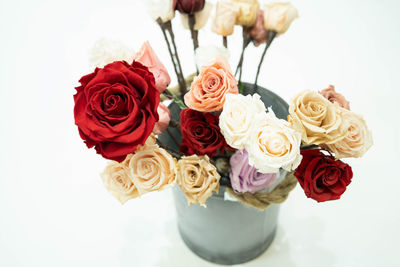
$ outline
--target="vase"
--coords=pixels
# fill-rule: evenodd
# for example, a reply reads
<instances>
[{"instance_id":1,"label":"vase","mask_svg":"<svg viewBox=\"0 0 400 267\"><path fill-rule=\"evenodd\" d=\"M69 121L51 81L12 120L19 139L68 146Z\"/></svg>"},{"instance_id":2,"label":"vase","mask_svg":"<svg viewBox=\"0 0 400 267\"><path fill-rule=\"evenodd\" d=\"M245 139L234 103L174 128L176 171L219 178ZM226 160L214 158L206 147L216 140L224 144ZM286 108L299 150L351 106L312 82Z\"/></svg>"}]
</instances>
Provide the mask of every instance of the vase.
<instances>
[{"instance_id":1,"label":"vase","mask_svg":"<svg viewBox=\"0 0 400 267\"><path fill-rule=\"evenodd\" d=\"M226 186L220 186L219 192L212 195L206 202L206 208L196 204L188 205L186 197L179 187L175 186L173 189L174 200L177 214L177 223L180 235L182 239L189 249L202 258L208 261L219 264L228 265L232 265L247 262L257 257L265 252L272 242L276 233L279 210L280 205L274 204L262 211L252 207L246 206L239 202L227 197L225 193ZM264 88L258 87L255 91L252 84L244 83L244 95L251 94L255 92L259 94L266 107L271 107L278 118L287 119L288 111L288 105L284 100L274 93ZM179 129L170 127L168 135L166 132L159 136L160 140L165 144L178 150L176 142L181 140L181 135ZM180 107L176 104L172 102L169 106L171 112L171 116L174 120L179 121ZM266 190L271 191L279 182L285 178L287 172L281 171L280 176L272 187ZM170 138L172 134L175 138Z\"/></svg>"}]
</instances>

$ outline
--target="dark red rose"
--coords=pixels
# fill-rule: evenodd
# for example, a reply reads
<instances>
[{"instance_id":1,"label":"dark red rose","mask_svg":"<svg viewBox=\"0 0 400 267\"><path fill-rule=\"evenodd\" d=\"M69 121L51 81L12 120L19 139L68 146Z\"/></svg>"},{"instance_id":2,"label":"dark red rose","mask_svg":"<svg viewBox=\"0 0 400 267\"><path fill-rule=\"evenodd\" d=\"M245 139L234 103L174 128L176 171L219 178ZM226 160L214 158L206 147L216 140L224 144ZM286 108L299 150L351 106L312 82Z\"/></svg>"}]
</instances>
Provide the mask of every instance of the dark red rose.
<instances>
[{"instance_id":1,"label":"dark red rose","mask_svg":"<svg viewBox=\"0 0 400 267\"><path fill-rule=\"evenodd\" d=\"M179 150L187 155L207 155L211 157L215 155L219 151L222 153L228 146L222 134L218 125L219 121L219 117L210 113L204 113L189 109L183 109L180 115L181 120L182 142Z\"/></svg>"},{"instance_id":2,"label":"dark red rose","mask_svg":"<svg viewBox=\"0 0 400 267\"><path fill-rule=\"evenodd\" d=\"M317 149L313 150L305 150L301 151L303 158L301 163L294 173L297 178L307 197L311 198L319 202L339 199L346 190L346 187L350 184L353 174L351 167L347 164L339 160L335 160L334 156L323 154L320 150Z\"/></svg>"},{"instance_id":3,"label":"dark red rose","mask_svg":"<svg viewBox=\"0 0 400 267\"><path fill-rule=\"evenodd\" d=\"M193 14L200 11L204 8L205 4L205 0L177 0L176 8L179 12L187 14Z\"/></svg>"},{"instance_id":4,"label":"dark red rose","mask_svg":"<svg viewBox=\"0 0 400 267\"><path fill-rule=\"evenodd\" d=\"M134 152L138 145L143 145L153 129L155 124L158 120L157 108L160 101L160 97L155 85L155 80L153 74L144 66L140 63L134 62L130 65L123 61L117 61L107 65L103 68L96 68L94 72L79 79L82 86L76 87L77 92L74 96L75 105L74 109L75 123L78 127L81 138L84 140L88 148L95 147L96 151L105 158L115 160L120 162L124 160L127 154Z\"/></svg>"}]
</instances>

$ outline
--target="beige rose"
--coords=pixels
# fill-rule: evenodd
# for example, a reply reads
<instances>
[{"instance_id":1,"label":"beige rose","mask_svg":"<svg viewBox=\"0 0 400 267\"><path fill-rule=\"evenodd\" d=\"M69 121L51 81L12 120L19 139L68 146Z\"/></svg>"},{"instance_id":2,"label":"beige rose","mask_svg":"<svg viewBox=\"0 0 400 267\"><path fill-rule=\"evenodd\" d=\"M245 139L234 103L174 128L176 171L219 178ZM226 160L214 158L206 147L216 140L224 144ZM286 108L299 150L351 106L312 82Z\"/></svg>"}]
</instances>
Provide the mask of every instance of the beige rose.
<instances>
[{"instance_id":1,"label":"beige rose","mask_svg":"<svg viewBox=\"0 0 400 267\"><path fill-rule=\"evenodd\" d=\"M219 184L220 176L217 171L215 166L210 163L208 156L203 156L191 155L193 156L183 157L178 162L179 170L177 178L177 182L181 189L187 197L189 206L192 203L198 203L205 207L206 200L211 196L213 190L218 192L219 188Z\"/></svg>"},{"instance_id":2,"label":"beige rose","mask_svg":"<svg viewBox=\"0 0 400 267\"><path fill-rule=\"evenodd\" d=\"M203 28L207 23L213 8L213 4L209 2L206 2L204 7L201 11L194 13L195 19L194 31L195 30L199 30ZM189 19L187 14L180 13L181 17L182 24L185 29L190 29L189 24Z\"/></svg>"},{"instance_id":3,"label":"beige rose","mask_svg":"<svg viewBox=\"0 0 400 267\"><path fill-rule=\"evenodd\" d=\"M177 162L167 151L154 144L150 145L145 144L144 146L140 146L136 151L128 160L129 172L130 178L137 188L140 195L153 191L164 189L174 184L176 180L177 168Z\"/></svg>"},{"instance_id":4,"label":"beige rose","mask_svg":"<svg viewBox=\"0 0 400 267\"><path fill-rule=\"evenodd\" d=\"M294 129L298 131L302 134L302 139L305 144L331 144L337 142L345 137L347 133L347 125L342 118L342 111L337 104L333 104L323 97L323 96L316 92L305 90L297 95L292 101L289 110L290 115L289 117L289 121Z\"/></svg>"},{"instance_id":5,"label":"beige rose","mask_svg":"<svg viewBox=\"0 0 400 267\"><path fill-rule=\"evenodd\" d=\"M368 129L364 120L361 116L350 111L342 109L343 116L343 120L347 122L348 127L347 130L347 134L344 139L332 144L323 146L334 153L336 158L345 158L352 157L356 158L361 157L366 153L373 144L372 135L371 131Z\"/></svg>"},{"instance_id":6,"label":"beige rose","mask_svg":"<svg viewBox=\"0 0 400 267\"><path fill-rule=\"evenodd\" d=\"M123 204L130 199L135 198L139 195L137 189L130 179L129 174L126 167L122 164L115 161L110 161L101 175L102 180L106 188L115 198L119 200L121 204Z\"/></svg>"},{"instance_id":7,"label":"beige rose","mask_svg":"<svg viewBox=\"0 0 400 267\"><path fill-rule=\"evenodd\" d=\"M228 36L233 34L237 19L240 9L238 5L233 5L231 1L222 0L217 2L215 16L212 23L212 31L217 34L224 36Z\"/></svg>"},{"instance_id":8,"label":"beige rose","mask_svg":"<svg viewBox=\"0 0 400 267\"><path fill-rule=\"evenodd\" d=\"M336 92L334 86L330 84L329 88L325 89L320 92L320 94L330 101L330 102L335 103L335 102L339 104L339 106L348 110L350 110L350 104L345 98L342 94Z\"/></svg>"},{"instance_id":9,"label":"beige rose","mask_svg":"<svg viewBox=\"0 0 400 267\"><path fill-rule=\"evenodd\" d=\"M232 0L233 4L238 6L240 10L237 19L236 23L243 26L248 27L249 27L253 26L256 20L259 8L259 5L258 0Z\"/></svg>"},{"instance_id":10,"label":"beige rose","mask_svg":"<svg viewBox=\"0 0 400 267\"><path fill-rule=\"evenodd\" d=\"M293 21L295 19L298 17L298 12L296 8L292 4L288 2L277 2L264 5L264 23L265 29L270 30L276 31L278 34L282 34L286 32Z\"/></svg>"}]
</instances>

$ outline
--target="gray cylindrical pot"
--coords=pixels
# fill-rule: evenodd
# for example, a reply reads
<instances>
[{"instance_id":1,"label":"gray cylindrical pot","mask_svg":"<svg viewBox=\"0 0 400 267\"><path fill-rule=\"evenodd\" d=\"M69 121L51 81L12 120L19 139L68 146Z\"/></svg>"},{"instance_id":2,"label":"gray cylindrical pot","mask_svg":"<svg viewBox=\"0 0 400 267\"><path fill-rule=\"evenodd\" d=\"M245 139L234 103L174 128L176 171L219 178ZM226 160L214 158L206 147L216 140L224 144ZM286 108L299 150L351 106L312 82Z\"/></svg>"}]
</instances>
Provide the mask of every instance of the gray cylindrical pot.
<instances>
[{"instance_id":1,"label":"gray cylindrical pot","mask_svg":"<svg viewBox=\"0 0 400 267\"><path fill-rule=\"evenodd\" d=\"M221 186L218 194L216 193L206 201L207 209L197 204L188 205L186 197L179 187L175 186L173 190L174 197L177 214L177 221L180 234L186 245L196 254L202 258L215 263L228 265L244 263L253 259L262 254L270 245L274 238L276 232L279 209L279 205L272 205L264 211L260 211L254 208L245 206L239 202L225 200L225 187ZM260 96L266 107L271 107L278 118L287 119L288 111L288 105L283 99L265 88L258 87L257 92ZM164 132L159 138L165 144L178 150L178 147L168 134ZM171 111L171 115L174 120L179 121L180 108L173 102L169 107ZM176 128L169 127L169 131L179 142L181 139L181 132ZM253 93L252 85L245 83L244 94ZM281 171L281 176L276 185L284 178L285 173Z\"/></svg>"}]
</instances>

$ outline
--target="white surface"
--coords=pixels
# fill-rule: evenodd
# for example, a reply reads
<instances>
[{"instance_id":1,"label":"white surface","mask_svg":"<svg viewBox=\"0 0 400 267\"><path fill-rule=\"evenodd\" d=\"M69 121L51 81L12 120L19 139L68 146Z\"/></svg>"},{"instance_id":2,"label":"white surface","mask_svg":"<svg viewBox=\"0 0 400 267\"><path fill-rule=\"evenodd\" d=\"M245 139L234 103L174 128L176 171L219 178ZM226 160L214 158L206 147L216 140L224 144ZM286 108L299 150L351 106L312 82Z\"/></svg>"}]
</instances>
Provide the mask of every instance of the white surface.
<instances>
[{"instance_id":1,"label":"white surface","mask_svg":"<svg viewBox=\"0 0 400 267\"><path fill-rule=\"evenodd\" d=\"M79 136L73 120L73 96L79 78L88 72L87 52L94 41L103 36L117 39L137 49L148 38L173 75L170 60L159 29L147 16L139 1L129 0L9 1L1 0L0 5L0 88L1 93L0 230L0 267L25 266L146 266L212 266L194 255L184 245L177 234L171 191L150 194L122 206L106 192L99 177L105 163L94 151L86 149ZM259 84L272 89L287 100L301 89L322 89L333 83L350 101L352 109L364 116L373 132L375 144L363 159L349 161L355 173L353 181L340 201L318 204L306 198L298 185L287 202L282 205L278 235L271 248L260 258L242 266L400 266L398 255L400 232L399 198L400 178L398 167L399 99L398 73L400 39L399 2L395 0L355 1L344 0L328 1L292 1L299 10L301 16L284 35L274 42L267 56ZM194 69L189 32L181 31L180 20L176 19L174 23L183 64L187 74ZM246 55L244 80L252 81L255 70L255 60L262 51L251 48ZM238 59L241 32L237 28L235 37L228 39L233 52L233 63ZM222 42L208 30L200 33L200 43Z\"/></svg>"}]
</instances>

